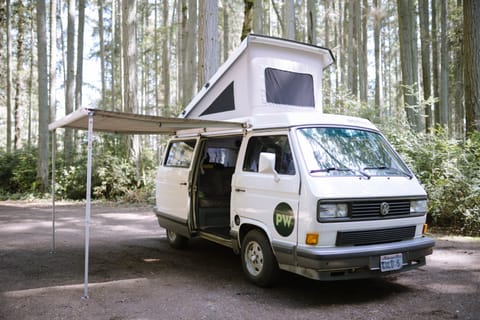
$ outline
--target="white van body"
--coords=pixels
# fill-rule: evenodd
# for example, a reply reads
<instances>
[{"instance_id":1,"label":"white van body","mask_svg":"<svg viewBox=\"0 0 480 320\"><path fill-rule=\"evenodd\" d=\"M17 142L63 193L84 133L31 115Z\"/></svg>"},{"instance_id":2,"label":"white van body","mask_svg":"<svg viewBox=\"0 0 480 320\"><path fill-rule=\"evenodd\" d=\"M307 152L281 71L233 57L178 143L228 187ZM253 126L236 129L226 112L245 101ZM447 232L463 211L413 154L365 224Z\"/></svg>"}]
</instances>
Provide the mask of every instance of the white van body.
<instances>
[{"instance_id":1,"label":"white van body","mask_svg":"<svg viewBox=\"0 0 480 320\"><path fill-rule=\"evenodd\" d=\"M345 116L322 114L320 105L321 73L334 59L327 49L259 36L249 36L239 50L180 115L185 118L228 121L243 124L237 129L194 128L177 131L167 147L156 177L156 213L160 226L167 229L167 237L173 247L182 248L190 238L200 237L231 248L242 256L242 266L248 279L260 286L272 285L281 269L314 279L325 280L364 278L404 271L424 265L434 245L434 241L425 235L427 196L417 179L374 125L369 120ZM306 86L310 89L295 97L296 92ZM274 97L269 89L287 97ZM271 77L277 87L272 89L268 82ZM297 87L291 95L287 89ZM286 78L298 82L293 85Z\"/></svg>"}]
</instances>

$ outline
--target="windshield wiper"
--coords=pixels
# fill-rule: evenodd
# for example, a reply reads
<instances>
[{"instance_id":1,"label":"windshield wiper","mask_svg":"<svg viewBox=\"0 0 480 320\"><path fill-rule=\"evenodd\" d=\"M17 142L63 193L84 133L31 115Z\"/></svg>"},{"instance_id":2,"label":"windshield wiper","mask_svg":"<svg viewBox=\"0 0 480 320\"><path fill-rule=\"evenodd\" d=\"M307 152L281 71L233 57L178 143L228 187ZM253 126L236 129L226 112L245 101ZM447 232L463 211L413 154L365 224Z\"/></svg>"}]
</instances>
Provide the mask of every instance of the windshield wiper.
<instances>
[{"instance_id":1,"label":"windshield wiper","mask_svg":"<svg viewBox=\"0 0 480 320\"><path fill-rule=\"evenodd\" d=\"M345 168L347 167L342 168L332 167L327 167L329 168L317 169L311 170L310 173L314 173L323 172L329 173L332 171L342 171L347 172L359 173L369 179L371 178L371 176L364 172L360 170L354 170L350 168Z\"/></svg>"},{"instance_id":2,"label":"windshield wiper","mask_svg":"<svg viewBox=\"0 0 480 320\"><path fill-rule=\"evenodd\" d=\"M410 179L414 178L413 177L411 174L398 169L386 166L366 166L368 167L364 167L363 170L391 170L397 173L399 173L406 176Z\"/></svg>"}]
</instances>

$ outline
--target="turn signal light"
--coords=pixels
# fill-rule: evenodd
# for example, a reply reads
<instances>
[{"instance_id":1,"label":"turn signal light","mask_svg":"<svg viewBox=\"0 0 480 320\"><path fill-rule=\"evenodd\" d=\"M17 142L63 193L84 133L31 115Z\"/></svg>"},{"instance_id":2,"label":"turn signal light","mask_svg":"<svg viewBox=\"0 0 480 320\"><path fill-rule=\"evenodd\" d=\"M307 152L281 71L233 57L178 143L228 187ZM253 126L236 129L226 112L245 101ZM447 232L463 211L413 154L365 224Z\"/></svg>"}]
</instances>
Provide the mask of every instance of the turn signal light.
<instances>
[{"instance_id":1,"label":"turn signal light","mask_svg":"<svg viewBox=\"0 0 480 320\"><path fill-rule=\"evenodd\" d=\"M318 243L318 233L307 233L306 238L306 244L309 245L317 245Z\"/></svg>"},{"instance_id":2,"label":"turn signal light","mask_svg":"<svg viewBox=\"0 0 480 320\"><path fill-rule=\"evenodd\" d=\"M424 224L423 227L422 232L423 234L427 234L428 230L428 224Z\"/></svg>"}]
</instances>

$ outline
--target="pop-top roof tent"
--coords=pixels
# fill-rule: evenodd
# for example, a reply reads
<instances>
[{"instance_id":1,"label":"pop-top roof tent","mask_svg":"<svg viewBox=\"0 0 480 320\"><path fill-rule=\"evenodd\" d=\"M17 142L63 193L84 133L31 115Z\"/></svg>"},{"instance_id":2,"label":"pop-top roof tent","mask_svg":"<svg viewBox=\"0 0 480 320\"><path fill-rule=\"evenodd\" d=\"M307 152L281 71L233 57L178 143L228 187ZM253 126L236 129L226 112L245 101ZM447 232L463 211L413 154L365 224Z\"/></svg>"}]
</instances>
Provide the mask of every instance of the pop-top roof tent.
<instances>
[{"instance_id":1,"label":"pop-top roof tent","mask_svg":"<svg viewBox=\"0 0 480 320\"><path fill-rule=\"evenodd\" d=\"M334 62L333 55L329 49L288 40L257 35L249 35L212 77L178 117L187 118L218 120L224 120L250 116L265 113L295 111L313 111L322 112L322 82L323 70Z\"/></svg>"},{"instance_id":2,"label":"pop-top roof tent","mask_svg":"<svg viewBox=\"0 0 480 320\"><path fill-rule=\"evenodd\" d=\"M247 117L263 114L284 112L291 111L322 111L322 80L323 70L335 61L329 49L282 39L256 35L249 35L240 46L220 68L177 118L171 118L101 110L93 108L82 108L50 124L48 130L53 131L52 138L54 147L56 137L55 130L59 128L70 128L88 131L88 140L85 223L85 266L84 297L88 297L88 278L91 196L92 144L94 131L110 132L122 134L163 134L176 135L185 131L206 132L216 130L243 130L249 127ZM55 161L52 161L52 253L55 249ZM52 158L55 159L55 148L52 148Z\"/></svg>"}]
</instances>

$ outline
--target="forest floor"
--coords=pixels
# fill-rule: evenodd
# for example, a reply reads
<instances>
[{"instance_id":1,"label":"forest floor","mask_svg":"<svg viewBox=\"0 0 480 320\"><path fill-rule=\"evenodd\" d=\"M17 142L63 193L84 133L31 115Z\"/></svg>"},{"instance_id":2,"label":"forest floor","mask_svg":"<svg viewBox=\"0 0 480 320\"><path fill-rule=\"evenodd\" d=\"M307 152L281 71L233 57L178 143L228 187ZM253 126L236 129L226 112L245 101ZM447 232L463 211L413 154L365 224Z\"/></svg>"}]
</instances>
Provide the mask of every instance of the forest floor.
<instances>
[{"instance_id":1,"label":"forest floor","mask_svg":"<svg viewBox=\"0 0 480 320\"><path fill-rule=\"evenodd\" d=\"M159 228L151 208L125 205L94 204L92 208L88 297L84 299L84 204L57 204L56 225L56 253L51 253L52 234L51 207L47 202L0 201L0 319L274 319L480 319L480 239L435 235L437 243L433 254L427 258L427 265L415 270L379 279L331 282L319 282L284 273L278 285L269 289L259 288L247 282L243 275L239 257L230 250L200 239L191 241L187 250L177 251L169 247L164 230Z\"/></svg>"}]
</instances>

